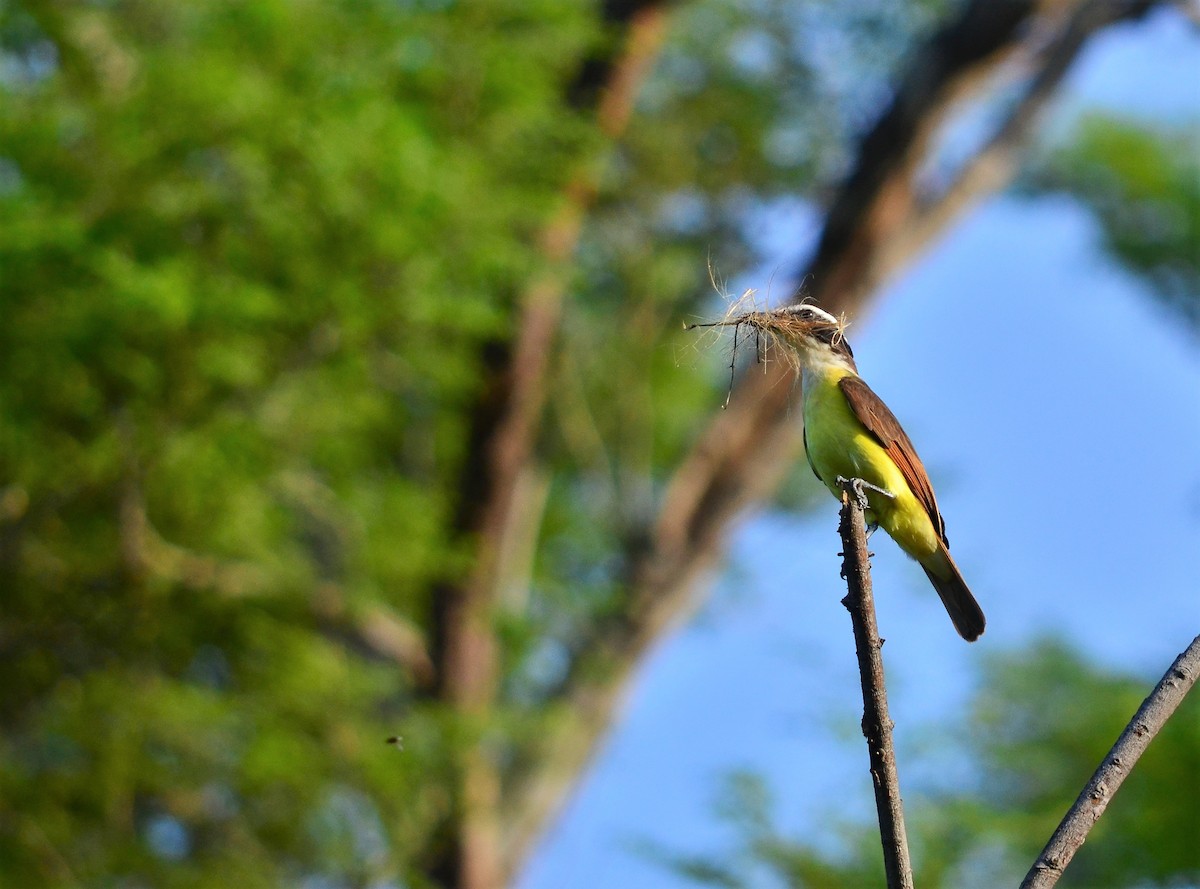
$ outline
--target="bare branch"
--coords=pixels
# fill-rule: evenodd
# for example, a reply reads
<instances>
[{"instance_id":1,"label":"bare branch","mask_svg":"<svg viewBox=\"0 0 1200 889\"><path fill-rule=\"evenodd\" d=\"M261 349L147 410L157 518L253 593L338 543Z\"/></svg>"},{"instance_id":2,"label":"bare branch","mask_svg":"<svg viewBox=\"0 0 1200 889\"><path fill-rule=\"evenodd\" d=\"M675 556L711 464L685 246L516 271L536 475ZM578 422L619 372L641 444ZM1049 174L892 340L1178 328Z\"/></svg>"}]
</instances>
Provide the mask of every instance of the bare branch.
<instances>
[{"instance_id":1,"label":"bare branch","mask_svg":"<svg viewBox=\"0 0 1200 889\"><path fill-rule=\"evenodd\" d=\"M949 223L1010 180L1017 170L1020 150L1029 140L1046 107L1055 95L1071 64L1092 34L1112 23L1142 15L1153 5L1142 0L1089 0L1069 11L1062 22L1045 28L1046 37L1027 52L1018 54L1018 75L1027 85L989 141L962 165L950 185L931 196L921 198L913 219L886 250L880 266L886 271L902 265L905 260L933 240Z\"/></svg>"},{"instance_id":2,"label":"bare branch","mask_svg":"<svg viewBox=\"0 0 1200 889\"><path fill-rule=\"evenodd\" d=\"M893 724L889 715L881 650L883 645L877 626L864 521L865 496L860 479L842 480L843 491L839 530L843 545L842 577L847 581L848 594L842 601L851 616L858 660L864 707L862 729L868 747L888 889L913 889L913 880L895 757L892 732Z\"/></svg>"},{"instance_id":3,"label":"bare branch","mask_svg":"<svg viewBox=\"0 0 1200 889\"><path fill-rule=\"evenodd\" d=\"M1175 660L1153 691L1145 700L1065 816L1021 884L1021 889L1049 889L1054 886L1140 757L1200 677L1200 635Z\"/></svg>"}]
</instances>

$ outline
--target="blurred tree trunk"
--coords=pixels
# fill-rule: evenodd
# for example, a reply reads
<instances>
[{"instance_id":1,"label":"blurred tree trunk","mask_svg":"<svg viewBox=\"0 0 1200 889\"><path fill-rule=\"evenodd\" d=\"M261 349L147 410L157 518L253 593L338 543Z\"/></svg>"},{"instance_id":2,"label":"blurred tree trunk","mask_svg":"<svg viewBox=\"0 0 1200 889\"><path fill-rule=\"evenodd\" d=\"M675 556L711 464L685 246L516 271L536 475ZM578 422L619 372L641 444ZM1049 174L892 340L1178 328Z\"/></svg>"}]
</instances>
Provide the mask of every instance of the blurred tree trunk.
<instances>
[{"instance_id":1,"label":"blurred tree trunk","mask_svg":"<svg viewBox=\"0 0 1200 889\"><path fill-rule=\"evenodd\" d=\"M546 394L547 370L560 318L565 283L584 219L594 197L600 164L577 171L567 186L560 209L540 235L547 271L530 282L517 301L518 314L512 342L495 341L483 356L488 375L474 413L474 423L459 488L456 533L471 540L475 563L464 584L434 591L436 693L465 717L469 738L461 766L458 806L446 860L436 868L440 880L459 889L500 889L512 870L501 852L501 775L486 746L487 717L496 696L501 666L494 629L495 604L508 576L522 570L513 557L531 549L513 542L536 531L536 522L525 514L531 499L523 495L533 477L529 472ZM603 9L605 21L620 32L615 55L586 60L568 98L577 107L593 109L601 134L609 141L619 136L630 118L637 90L655 59L665 31L667 0L606 0Z\"/></svg>"}]
</instances>

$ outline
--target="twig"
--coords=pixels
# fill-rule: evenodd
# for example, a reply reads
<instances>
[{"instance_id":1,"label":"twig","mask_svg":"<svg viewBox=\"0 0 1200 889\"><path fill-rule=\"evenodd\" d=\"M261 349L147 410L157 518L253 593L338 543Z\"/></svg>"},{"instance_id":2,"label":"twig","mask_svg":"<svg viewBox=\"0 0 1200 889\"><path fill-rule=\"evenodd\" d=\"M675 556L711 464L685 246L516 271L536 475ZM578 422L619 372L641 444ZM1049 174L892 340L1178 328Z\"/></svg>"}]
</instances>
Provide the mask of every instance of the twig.
<instances>
[{"instance_id":1,"label":"twig","mask_svg":"<svg viewBox=\"0 0 1200 889\"><path fill-rule=\"evenodd\" d=\"M1021 884L1021 889L1048 889L1056 884L1084 840L1142 754L1180 704L1200 674L1200 635L1175 660L1152 692L1145 700L1063 819Z\"/></svg>"},{"instance_id":2,"label":"twig","mask_svg":"<svg viewBox=\"0 0 1200 889\"><path fill-rule=\"evenodd\" d=\"M913 889L913 880L892 738L892 722L889 715L881 650L883 642L878 633L873 599L864 515L866 499L863 489L865 483L858 479L840 479L843 490L839 529L843 544L842 576L847 580L848 594L842 601L851 615L859 665L864 704L862 729L868 745L888 889Z\"/></svg>"}]
</instances>

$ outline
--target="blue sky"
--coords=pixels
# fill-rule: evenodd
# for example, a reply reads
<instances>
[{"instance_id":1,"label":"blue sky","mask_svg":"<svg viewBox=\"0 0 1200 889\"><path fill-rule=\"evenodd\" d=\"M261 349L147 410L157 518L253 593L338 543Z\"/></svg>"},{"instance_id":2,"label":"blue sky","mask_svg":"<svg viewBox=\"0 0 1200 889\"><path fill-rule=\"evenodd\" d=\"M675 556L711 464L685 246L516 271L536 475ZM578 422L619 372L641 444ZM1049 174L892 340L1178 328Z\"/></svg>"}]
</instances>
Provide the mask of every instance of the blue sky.
<instances>
[{"instance_id":1,"label":"blue sky","mask_svg":"<svg viewBox=\"0 0 1200 889\"><path fill-rule=\"evenodd\" d=\"M1157 676L1200 629L1200 343L1104 253L1089 213L1065 198L1022 199L1001 195L986 202L893 284L850 334L862 374L901 418L933 476L955 556L989 618L987 634L975 646L961 642L920 570L881 534L875 541L875 583L903 781L940 768L918 736L968 698L982 654L1020 646L1050 630L1106 665ZM721 850L732 835L712 810L722 776L739 767L761 771L776 793L780 824L812 837L830 816L872 818L865 752L856 728L861 708L852 642L837 572L837 505L831 498L810 516L753 515L736 528L728 567L702 611L652 653L616 726L559 823L550 831L518 885L522 889L679 889L690 884L633 849L643 839L688 852ZM1096 41L1073 72L1050 125L1058 127L1088 107L1200 126L1200 36L1175 13L1159 13L1146 23L1114 29ZM800 210L782 222L789 240L811 228L811 217Z\"/></svg>"}]
</instances>

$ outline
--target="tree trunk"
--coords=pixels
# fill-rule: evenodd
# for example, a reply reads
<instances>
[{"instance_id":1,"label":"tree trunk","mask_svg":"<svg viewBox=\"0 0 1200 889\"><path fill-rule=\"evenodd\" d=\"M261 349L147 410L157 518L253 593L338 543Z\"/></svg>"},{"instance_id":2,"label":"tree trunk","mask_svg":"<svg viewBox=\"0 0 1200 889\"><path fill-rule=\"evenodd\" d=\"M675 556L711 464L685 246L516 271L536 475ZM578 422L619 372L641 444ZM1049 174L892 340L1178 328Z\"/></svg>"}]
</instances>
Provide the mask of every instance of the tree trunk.
<instances>
[{"instance_id":1,"label":"tree trunk","mask_svg":"<svg viewBox=\"0 0 1200 889\"><path fill-rule=\"evenodd\" d=\"M559 323L567 265L574 254L583 220L593 200L599 167L595 164L578 172L568 184L560 210L542 232L541 245L547 268L519 297L514 342L493 342L485 359L489 378L474 414L474 426L464 462L455 532L472 540L475 554L472 570L462 585L448 585L434 591L436 694L459 711L471 735L461 760L455 822L451 829L450 860L434 868L442 880L460 889L501 889L509 872L500 845L501 776L482 737L496 693L501 668L494 628L495 608L506 574L512 573L512 541L522 538L512 532L531 523L523 511L522 482L532 461L544 403L549 362ZM616 57L586 62L570 94L576 104L595 104L598 126L610 141L619 135L629 120L637 90L657 55L665 29L667 4L661 0L609 0L604 9L607 20L625 29L624 50Z\"/></svg>"}]
</instances>

